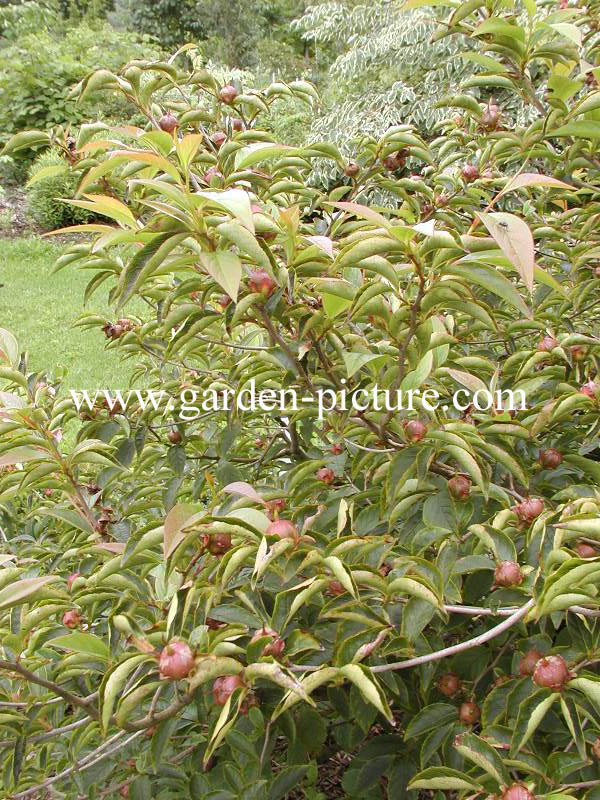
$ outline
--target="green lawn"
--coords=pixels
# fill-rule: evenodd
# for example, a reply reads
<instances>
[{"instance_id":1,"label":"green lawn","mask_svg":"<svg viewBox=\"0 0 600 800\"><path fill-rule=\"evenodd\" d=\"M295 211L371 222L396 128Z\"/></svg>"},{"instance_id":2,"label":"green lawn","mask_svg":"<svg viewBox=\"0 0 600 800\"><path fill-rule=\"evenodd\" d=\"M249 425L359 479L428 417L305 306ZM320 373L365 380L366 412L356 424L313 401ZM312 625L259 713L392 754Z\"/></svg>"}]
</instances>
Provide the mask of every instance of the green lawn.
<instances>
[{"instance_id":1,"label":"green lawn","mask_svg":"<svg viewBox=\"0 0 600 800\"><path fill-rule=\"evenodd\" d=\"M78 269L75 265L66 267L56 274L52 274L54 259L66 248L36 236L20 239L0 239L0 327L9 329L18 338L20 348L29 352L29 368L34 371L45 370L56 375L60 369L64 375L63 389L127 388L134 362L121 363L116 351L105 350L106 339L100 329L83 330L73 325L83 310L107 315L110 320L114 317L107 304L107 288L98 289L84 310L83 301L84 289L92 274Z\"/></svg>"}]
</instances>

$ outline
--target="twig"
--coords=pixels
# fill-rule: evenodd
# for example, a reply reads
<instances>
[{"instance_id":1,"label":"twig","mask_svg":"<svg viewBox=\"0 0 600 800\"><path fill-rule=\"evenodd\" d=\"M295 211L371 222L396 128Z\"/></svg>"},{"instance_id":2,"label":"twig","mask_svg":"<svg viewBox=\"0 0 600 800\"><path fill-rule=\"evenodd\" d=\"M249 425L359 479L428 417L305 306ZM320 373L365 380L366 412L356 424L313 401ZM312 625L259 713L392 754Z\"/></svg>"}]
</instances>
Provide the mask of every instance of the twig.
<instances>
[{"instance_id":1,"label":"twig","mask_svg":"<svg viewBox=\"0 0 600 800\"><path fill-rule=\"evenodd\" d=\"M49 740L50 739L67 732L77 729L91 720L91 716L85 716L85 717L65 726L54 729L47 732L31 738L27 740L28 744L34 744ZM0 749L14 746L17 740L10 740L5 742L0 743Z\"/></svg>"},{"instance_id":2,"label":"twig","mask_svg":"<svg viewBox=\"0 0 600 800\"><path fill-rule=\"evenodd\" d=\"M502 622L484 633L473 638L428 654L398 662L374 666L370 668L373 673L381 673L409 668L445 658L480 645L498 636L520 621L528 613L535 603L535 599L530 599L527 603L517 609ZM294 672L311 672L321 669L322 665L314 666L290 665L289 669Z\"/></svg>"},{"instance_id":3,"label":"twig","mask_svg":"<svg viewBox=\"0 0 600 800\"><path fill-rule=\"evenodd\" d=\"M76 771L81 772L100 762L102 760L127 746L130 742L142 735L143 731L138 731L130 736L126 739L117 743L114 747L109 748L110 744L114 743L115 739L122 736L122 732L112 737L87 756L80 762L73 765L43 782L24 791L12 796L12 800L22 800L33 796Z\"/></svg>"},{"instance_id":4,"label":"twig","mask_svg":"<svg viewBox=\"0 0 600 800\"><path fill-rule=\"evenodd\" d=\"M48 689L61 697L69 703L76 706L87 709L89 714L95 718L98 716L97 710L91 707L92 695L87 698L83 698L73 694L67 690L63 689L55 683L48 681L23 667L17 663L0 660L0 669L18 673L28 681Z\"/></svg>"}]
</instances>

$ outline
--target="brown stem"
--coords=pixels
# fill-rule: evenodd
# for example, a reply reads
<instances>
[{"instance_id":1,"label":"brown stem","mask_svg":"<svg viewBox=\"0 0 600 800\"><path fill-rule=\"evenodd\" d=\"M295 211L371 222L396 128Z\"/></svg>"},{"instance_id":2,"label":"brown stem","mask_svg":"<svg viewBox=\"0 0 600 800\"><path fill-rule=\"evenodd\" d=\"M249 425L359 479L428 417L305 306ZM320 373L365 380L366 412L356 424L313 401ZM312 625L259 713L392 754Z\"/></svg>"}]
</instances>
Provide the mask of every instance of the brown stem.
<instances>
[{"instance_id":1,"label":"brown stem","mask_svg":"<svg viewBox=\"0 0 600 800\"><path fill-rule=\"evenodd\" d=\"M61 688L58 684L44 679L17 663L0 660L0 669L17 673L28 681L43 687L55 693L72 705L86 709L92 717L97 718L99 714L92 705L93 699L95 699L95 693L86 698L81 697Z\"/></svg>"}]
</instances>

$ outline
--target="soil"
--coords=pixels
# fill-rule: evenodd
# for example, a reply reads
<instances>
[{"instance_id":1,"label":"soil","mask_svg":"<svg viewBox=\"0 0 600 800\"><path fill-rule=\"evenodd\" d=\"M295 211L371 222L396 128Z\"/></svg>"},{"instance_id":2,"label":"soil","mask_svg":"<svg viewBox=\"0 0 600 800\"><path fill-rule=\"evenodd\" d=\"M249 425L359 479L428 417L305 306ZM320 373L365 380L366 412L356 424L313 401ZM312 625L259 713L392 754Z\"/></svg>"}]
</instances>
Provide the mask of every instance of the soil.
<instances>
[{"instance_id":1,"label":"soil","mask_svg":"<svg viewBox=\"0 0 600 800\"><path fill-rule=\"evenodd\" d=\"M0 238L7 239L16 239L31 236L39 236L48 232L30 218L27 212L27 194L23 187L12 185L3 185L0 194ZM85 234L77 233L53 235L47 240L57 244L72 244L76 242L84 241L89 237Z\"/></svg>"},{"instance_id":2,"label":"soil","mask_svg":"<svg viewBox=\"0 0 600 800\"><path fill-rule=\"evenodd\" d=\"M27 203L26 194L23 188L12 186L4 186L4 192L0 194L0 236L11 239L31 235L42 234L43 230L27 217Z\"/></svg>"}]
</instances>

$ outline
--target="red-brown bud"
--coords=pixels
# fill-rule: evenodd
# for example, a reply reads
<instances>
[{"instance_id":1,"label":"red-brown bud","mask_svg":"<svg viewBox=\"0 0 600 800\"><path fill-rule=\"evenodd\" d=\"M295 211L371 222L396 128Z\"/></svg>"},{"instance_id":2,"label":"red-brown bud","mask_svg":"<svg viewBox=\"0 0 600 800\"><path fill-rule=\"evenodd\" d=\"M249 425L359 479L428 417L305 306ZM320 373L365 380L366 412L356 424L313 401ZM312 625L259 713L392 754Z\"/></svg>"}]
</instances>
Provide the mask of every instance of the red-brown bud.
<instances>
[{"instance_id":1,"label":"red-brown bud","mask_svg":"<svg viewBox=\"0 0 600 800\"><path fill-rule=\"evenodd\" d=\"M296 525L289 520L283 519L277 519L269 524L266 530L266 534L276 536L280 539L292 539L296 541L298 540L298 531Z\"/></svg>"},{"instance_id":2,"label":"red-brown bud","mask_svg":"<svg viewBox=\"0 0 600 800\"><path fill-rule=\"evenodd\" d=\"M192 650L186 642L175 640L166 645L161 652L159 659L159 670L162 677L177 680L187 677L191 671L194 665L194 656Z\"/></svg>"},{"instance_id":3,"label":"red-brown bud","mask_svg":"<svg viewBox=\"0 0 600 800\"><path fill-rule=\"evenodd\" d=\"M446 673L439 677L437 685L440 692L447 697L454 697L461 689L461 682L458 676L454 673Z\"/></svg>"},{"instance_id":4,"label":"red-brown bud","mask_svg":"<svg viewBox=\"0 0 600 800\"><path fill-rule=\"evenodd\" d=\"M316 471L315 476L317 479L328 485L334 482L336 476L334 472L331 468L323 467Z\"/></svg>"},{"instance_id":5,"label":"red-brown bud","mask_svg":"<svg viewBox=\"0 0 600 800\"><path fill-rule=\"evenodd\" d=\"M72 629L79 627L81 620L81 616L77 610L67 610L63 615L62 621L65 626Z\"/></svg>"},{"instance_id":6,"label":"red-brown bud","mask_svg":"<svg viewBox=\"0 0 600 800\"><path fill-rule=\"evenodd\" d=\"M527 652L521 659L519 665L519 674L523 676L533 675L537 662L542 658L542 654L534 647Z\"/></svg>"},{"instance_id":7,"label":"red-brown bud","mask_svg":"<svg viewBox=\"0 0 600 800\"><path fill-rule=\"evenodd\" d=\"M494 581L497 587L509 587L521 584L524 576L518 563L510 561L501 561L496 567L494 574Z\"/></svg>"},{"instance_id":8,"label":"red-brown bud","mask_svg":"<svg viewBox=\"0 0 600 800\"><path fill-rule=\"evenodd\" d=\"M423 439L427 432L427 425L419 420L404 420L403 426L406 437L410 442L417 442Z\"/></svg>"},{"instance_id":9,"label":"red-brown bud","mask_svg":"<svg viewBox=\"0 0 600 800\"><path fill-rule=\"evenodd\" d=\"M179 122L177 118L172 112L168 111L159 119L158 124L161 129L166 132L172 134L176 130L179 125Z\"/></svg>"},{"instance_id":10,"label":"red-brown bud","mask_svg":"<svg viewBox=\"0 0 600 800\"><path fill-rule=\"evenodd\" d=\"M271 276L264 270L257 270L252 272L251 271L248 281L248 287L251 292L257 292L264 295L265 297L269 297L276 289L277 285Z\"/></svg>"},{"instance_id":11,"label":"red-brown bud","mask_svg":"<svg viewBox=\"0 0 600 800\"><path fill-rule=\"evenodd\" d=\"M533 680L535 684L543 688L549 688L554 691L561 691L564 686L572 677L566 662L562 656L556 655L552 655L540 659L537 663L533 675Z\"/></svg>"},{"instance_id":12,"label":"red-brown bud","mask_svg":"<svg viewBox=\"0 0 600 800\"><path fill-rule=\"evenodd\" d=\"M264 657L271 656L276 659L280 657L285 648L285 641L279 637L278 633L271 628L266 626L256 631L251 638L251 643L259 640L268 637L272 640L270 643L266 644L262 651L261 656Z\"/></svg>"},{"instance_id":13,"label":"red-brown bud","mask_svg":"<svg viewBox=\"0 0 600 800\"><path fill-rule=\"evenodd\" d=\"M471 489L472 482L467 476L457 475L448 480L447 487L450 494L455 500L463 502L469 498Z\"/></svg>"},{"instance_id":14,"label":"red-brown bud","mask_svg":"<svg viewBox=\"0 0 600 800\"><path fill-rule=\"evenodd\" d=\"M480 719L481 713L479 706L475 703L471 701L466 701L460 706L459 713L459 718L462 723L466 725L473 725Z\"/></svg>"},{"instance_id":15,"label":"red-brown bud","mask_svg":"<svg viewBox=\"0 0 600 800\"><path fill-rule=\"evenodd\" d=\"M214 555L223 555L231 549L232 544L231 539L231 535L227 533L216 533L211 536L207 546L209 552Z\"/></svg>"},{"instance_id":16,"label":"red-brown bud","mask_svg":"<svg viewBox=\"0 0 600 800\"><path fill-rule=\"evenodd\" d=\"M219 93L219 99L225 103L229 104L233 103L236 98L238 94L237 90L234 86L229 84L222 87Z\"/></svg>"},{"instance_id":17,"label":"red-brown bud","mask_svg":"<svg viewBox=\"0 0 600 800\"><path fill-rule=\"evenodd\" d=\"M515 783L505 790L502 796L502 800L536 800L534 795L522 784Z\"/></svg>"},{"instance_id":18,"label":"red-brown bud","mask_svg":"<svg viewBox=\"0 0 600 800\"><path fill-rule=\"evenodd\" d=\"M224 706L229 698L237 688L243 688L245 684L239 675L231 675L227 676L223 676L216 679L212 688L213 698L217 706Z\"/></svg>"},{"instance_id":19,"label":"red-brown bud","mask_svg":"<svg viewBox=\"0 0 600 800\"><path fill-rule=\"evenodd\" d=\"M539 462L545 469L556 469L562 462L563 458L561 454L558 450L551 448L539 451Z\"/></svg>"}]
</instances>

